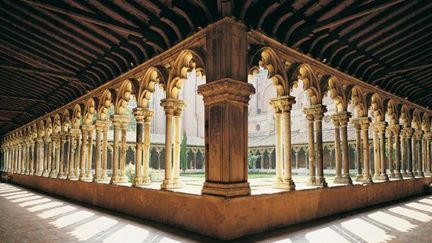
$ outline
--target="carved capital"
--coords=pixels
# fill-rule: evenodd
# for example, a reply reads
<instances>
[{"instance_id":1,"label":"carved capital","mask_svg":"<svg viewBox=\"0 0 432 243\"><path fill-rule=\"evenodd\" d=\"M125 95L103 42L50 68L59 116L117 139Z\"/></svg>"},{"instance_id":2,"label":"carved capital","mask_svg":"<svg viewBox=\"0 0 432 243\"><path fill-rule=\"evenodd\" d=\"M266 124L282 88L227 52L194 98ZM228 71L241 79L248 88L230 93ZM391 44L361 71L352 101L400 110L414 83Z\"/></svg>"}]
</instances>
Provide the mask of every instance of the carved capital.
<instances>
[{"instance_id":1,"label":"carved capital","mask_svg":"<svg viewBox=\"0 0 432 243\"><path fill-rule=\"evenodd\" d=\"M284 112L285 113L289 113L291 110L293 104L295 104L295 97L289 96L282 96L271 99L269 102L270 106L272 107L275 113L280 113Z\"/></svg>"},{"instance_id":2,"label":"carved capital","mask_svg":"<svg viewBox=\"0 0 432 243\"><path fill-rule=\"evenodd\" d=\"M151 122L152 117L154 113L153 111L148 108L136 107L138 108L133 109L133 110L132 114L135 116L137 123Z\"/></svg>"},{"instance_id":3,"label":"carved capital","mask_svg":"<svg viewBox=\"0 0 432 243\"><path fill-rule=\"evenodd\" d=\"M322 120L323 116L324 118L324 113L327 112L326 106L321 104L317 104L319 105L314 105L304 109L304 113L305 113L308 120L310 120L311 119L307 117L309 117L312 115L314 119L315 120L317 121Z\"/></svg>"},{"instance_id":4,"label":"carved capital","mask_svg":"<svg viewBox=\"0 0 432 243\"><path fill-rule=\"evenodd\" d=\"M124 128L126 125L126 128L129 121L129 116L124 114L115 114L111 116L111 119L114 127L117 128Z\"/></svg>"},{"instance_id":5,"label":"carved capital","mask_svg":"<svg viewBox=\"0 0 432 243\"><path fill-rule=\"evenodd\" d=\"M229 102L240 103L247 105L250 99L250 95L255 93L255 89L252 85L248 83L225 78L220 80L204 84L198 87L198 93L203 96L204 104L209 105L215 103Z\"/></svg>"},{"instance_id":6,"label":"carved capital","mask_svg":"<svg viewBox=\"0 0 432 243\"><path fill-rule=\"evenodd\" d=\"M165 113L168 115L180 116L181 114L181 113L186 106L186 104L181 100L171 98L161 99L161 106L164 107Z\"/></svg>"}]
</instances>

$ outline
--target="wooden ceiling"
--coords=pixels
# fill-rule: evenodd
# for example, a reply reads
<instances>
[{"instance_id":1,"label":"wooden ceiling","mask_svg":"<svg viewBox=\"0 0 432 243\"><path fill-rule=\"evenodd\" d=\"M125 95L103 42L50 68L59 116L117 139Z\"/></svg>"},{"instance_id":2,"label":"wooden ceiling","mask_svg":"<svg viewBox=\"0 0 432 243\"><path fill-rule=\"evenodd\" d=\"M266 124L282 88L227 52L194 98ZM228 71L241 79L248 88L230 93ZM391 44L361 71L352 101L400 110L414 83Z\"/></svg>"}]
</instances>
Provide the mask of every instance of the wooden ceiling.
<instances>
[{"instance_id":1,"label":"wooden ceiling","mask_svg":"<svg viewBox=\"0 0 432 243\"><path fill-rule=\"evenodd\" d=\"M66 0L48 1L18 0L0 0L0 135L5 133L55 109L71 101L169 48L193 33L224 16L233 16L242 21L251 29L259 30L287 45L360 79L425 107L432 107L432 0L381 0L377 1L331 0L161 0Z\"/></svg>"}]
</instances>

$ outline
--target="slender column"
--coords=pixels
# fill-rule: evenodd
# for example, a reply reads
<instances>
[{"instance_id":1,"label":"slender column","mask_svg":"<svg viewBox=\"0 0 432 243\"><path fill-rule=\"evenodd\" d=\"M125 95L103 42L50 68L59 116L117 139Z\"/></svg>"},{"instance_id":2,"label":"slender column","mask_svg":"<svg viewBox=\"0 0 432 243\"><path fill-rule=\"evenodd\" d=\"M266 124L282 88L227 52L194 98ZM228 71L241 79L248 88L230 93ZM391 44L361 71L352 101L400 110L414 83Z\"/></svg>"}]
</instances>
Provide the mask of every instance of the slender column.
<instances>
[{"instance_id":1,"label":"slender column","mask_svg":"<svg viewBox=\"0 0 432 243\"><path fill-rule=\"evenodd\" d=\"M356 177L356 181L360 181L361 180L363 176L362 175L361 155L362 151L361 142L361 126L359 120L360 119L353 119L352 121L354 125L356 133L356 155L355 157L356 161L357 173Z\"/></svg>"},{"instance_id":2,"label":"slender column","mask_svg":"<svg viewBox=\"0 0 432 243\"><path fill-rule=\"evenodd\" d=\"M59 167L58 178L61 179L65 179L65 172L64 167L65 161L67 157L65 157L66 151L65 147L66 143L66 135L62 133L60 136L60 140L59 147L60 145L59 152L60 150Z\"/></svg>"},{"instance_id":3,"label":"slender column","mask_svg":"<svg viewBox=\"0 0 432 243\"><path fill-rule=\"evenodd\" d=\"M103 121L98 120L96 121L95 122L96 136L95 155L95 176L93 177L93 181L95 182L99 182L101 178L101 173L100 175L101 169L101 140L104 126ZM102 125L101 123L102 121Z\"/></svg>"},{"instance_id":4,"label":"slender column","mask_svg":"<svg viewBox=\"0 0 432 243\"><path fill-rule=\"evenodd\" d=\"M415 153L415 159L416 165L415 176L418 177L424 177L423 171L422 156L423 152L422 154L423 147L422 149L422 143L423 131L421 130L416 130L413 138L416 145L415 150L412 151Z\"/></svg>"},{"instance_id":5,"label":"slender column","mask_svg":"<svg viewBox=\"0 0 432 243\"><path fill-rule=\"evenodd\" d=\"M335 176L334 183L341 183L340 180L342 179L341 172L341 161L342 153L340 143L340 125L339 118L336 114L332 116L333 124L334 124L335 136L334 147L335 145L335 170L336 174Z\"/></svg>"},{"instance_id":6,"label":"slender column","mask_svg":"<svg viewBox=\"0 0 432 243\"><path fill-rule=\"evenodd\" d=\"M36 175L38 176L42 176L43 172L43 152L43 139L40 137L38 137L36 141L37 149L37 170Z\"/></svg>"},{"instance_id":7,"label":"slender column","mask_svg":"<svg viewBox=\"0 0 432 243\"><path fill-rule=\"evenodd\" d=\"M180 122L181 112L185 106L184 102L179 100L173 99L165 99L161 101L161 106L164 107L165 112L166 116L165 159L165 178L161 186L162 189L168 189L181 188L181 184L179 180L180 154L180 132L181 126Z\"/></svg>"},{"instance_id":8,"label":"slender column","mask_svg":"<svg viewBox=\"0 0 432 243\"><path fill-rule=\"evenodd\" d=\"M352 115L348 112L342 112L339 117L341 129L342 150L342 165L343 169L342 174L343 183L346 184L352 184L352 182L351 178L349 174L349 164L350 164L348 137L348 129L347 127L349 119Z\"/></svg>"},{"instance_id":9,"label":"slender column","mask_svg":"<svg viewBox=\"0 0 432 243\"><path fill-rule=\"evenodd\" d=\"M88 126L87 135L88 140L87 143L87 155L86 166L87 164L86 176L85 176L87 181L91 181L93 180L92 169L93 150L93 136L94 126L90 125L92 126Z\"/></svg>"},{"instance_id":10,"label":"slender column","mask_svg":"<svg viewBox=\"0 0 432 243\"><path fill-rule=\"evenodd\" d=\"M86 168L87 150L87 125L82 125L81 128L81 135L82 133L81 140L80 161L80 169L79 180L81 181L85 181L86 179Z\"/></svg>"},{"instance_id":11,"label":"slender column","mask_svg":"<svg viewBox=\"0 0 432 243\"><path fill-rule=\"evenodd\" d=\"M379 126L379 133L380 153L380 174L379 178L382 180L387 181L389 180L388 177L386 169L385 149L386 145L385 136L386 129L387 127L387 123L385 122L381 122Z\"/></svg>"},{"instance_id":12,"label":"slender column","mask_svg":"<svg viewBox=\"0 0 432 243\"><path fill-rule=\"evenodd\" d=\"M425 153L425 176L429 177L432 176L431 165L431 139L432 135L430 132L426 132L424 137L425 145L424 143Z\"/></svg>"},{"instance_id":13,"label":"slender column","mask_svg":"<svg viewBox=\"0 0 432 243\"><path fill-rule=\"evenodd\" d=\"M123 155L125 155L125 142L123 143L123 130L126 131L126 129L123 129L123 124L125 123L127 124L128 119L127 115L117 115L117 114L112 116L112 120L114 128L114 132L113 153L113 175L110 183L113 184L127 182L127 179L124 174L124 163L122 166L121 162L123 161ZM120 131L121 133L121 141L120 138ZM120 167L120 174L119 171L119 165ZM123 165L123 171L121 170Z\"/></svg>"},{"instance_id":14,"label":"slender column","mask_svg":"<svg viewBox=\"0 0 432 243\"><path fill-rule=\"evenodd\" d=\"M45 154L46 154L45 158L44 171L43 175L44 177L48 177L50 173L51 168L52 154L52 149L51 145L52 141L50 135L46 135L44 138L45 146Z\"/></svg>"},{"instance_id":15,"label":"slender column","mask_svg":"<svg viewBox=\"0 0 432 243\"><path fill-rule=\"evenodd\" d=\"M309 178L307 184L308 185L315 185L315 151L314 132L314 118L313 114L306 114L306 117L308 121L308 145L309 151L308 149L309 161Z\"/></svg>"},{"instance_id":16,"label":"slender column","mask_svg":"<svg viewBox=\"0 0 432 243\"><path fill-rule=\"evenodd\" d=\"M393 132L393 126L389 126L387 129L387 133L388 137L387 141L388 149L388 154L389 176L390 178L394 178L395 177L394 160L394 156L393 158L394 153L394 149Z\"/></svg>"},{"instance_id":17,"label":"slender column","mask_svg":"<svg viewBox=\"0 0 432 243\"><path fill-rule=\"evenodd\" d=\"M370 152L369 145L369 133L368 131L370 122L370 118L366 117L362 117L358 119L361 127L363 148L363 176L361 180L360 181L364 183L372 183L372 179L370 174L369 159Z\"/></svg>"},{"instance_id":18,"label":"slender column","mask_svg":"<svg viewBox=\"0 0 432 243\"><path fill-rule=\"evenodd\" d=\"M422 169L423 177L424 177L427 171L427 166L426 162L427 158L427 147L425 135L423 135L420 141L422 145L421 144L422 152L422 159L421 161L422 165Z\"/></svg>"},{"instance_id":19,"label":"slender column","mask_svg":"<svg viewBox=\"0 0 432 243\"><path fill-rule=\"evenodd\" d=\"M52 144L53 150L52 155L53 153L53 158L52 167L50 175L50 177L55 178L57 178L59 172L60 160L60 138L58 134L52 136L53 140Z\"/></svg>"},{"instance_id":20,"label":"slender column","mask_svg":"<svg viewBox=\"0 0 432 243\"><path fill-rule=\"evenodd\" d=\"M78 166L77 164L78 152L78 145L77 141L79 141L79 137L81 132L79 128L74 128L69 132L71 133L70 140L70 157L69 168L68 179L74 180L78 179L78 177L79 171L77 170Z\"/></svg>"},{"instance_id":21,"label":"slender column","mask_svg":"<svg viewBox=\"0 0 432 243\"><path fill-rule=\"evenodd\" d=\"M180 188L183 186L180 180L180 155L181 133L181 117L182 111L185 106L185 105L181 100L181 103L183 103L183 106L176 107L173 118L174 126L174 131L173 156L173 188Z\"/></svg>"},{"instance_id":22,"label":"slender column","mask_svg":"<svg viewBox=\"0 0 432 243\"><path fill-rule=\"evenodd\" d=\"M372 124L373 128L373 141L374 161L374 171L373 180L380 180L380 149L379 142L380 144L379 129L379 122L375 122Z\"/></svg>"},{"instance_id":23,"label":"slender column","mask_svg":"<svg viewBox=\"0 0 432 243\"><path fill-rule=\"evenodd\" d=\"M22 174L29 175L29 147L28 143L27 138L23 141L23 158L24 156L23 162L24 166L22 172Z\"/></svg>"},{"instance_id":24,"label":"slender column","mask_svg":"<svg viewBox=\"0 0 432 243\"><path fill-rule=\"evenodd\" d=\"M67 178L69 174L70 170L70 166L71 160L70 162L71 156L71 138L70 133L67 133L65 136L66 141L65 150L66 148L65 161L66 161L65 168L65 177Z\"/></svg>"},{"instance_id":25,"label":"slender column","mask_svg":"<svg viewBox=\"0 0 432 243\"><path fill-rule=\"evenodd\" d=\"M151 181L151 179L149 173L150 153L150 136L151 122L153 114L153 111L146 109L148 110L144 110L144 134L143 155L143 182L142 180L143 185L150 185ZM196 167L196 156L195 158L195 169Z\"/></svg>"},{"instance_id":26,"label":"slender column","mask_svg":"<svg viewBox=\"0 0 432 243\"><path fill-rule=\"evenodd\" d=\"M126 158L127 146L126 142L127 136L127 132L128 118L121 122L121 136L120 155L120 172L119 170L120 178L120 183L127 183L128 181L128 179L125 173Z\"/></svg>"},{"instance_id":27,"label":"slender column","mask_svg":"<svg viewBox=\"0 0 432 243\"><path fill-rule=\"evenodd\" d=\"M393 132L395 144L395 162L394 160L395 166L394 177L392 178L401 179L402 179L401 168L401 142L400 129L400 125L394 125Z\"/></svg>"},{"instance_id":28,"label":"slender column","mask_svg":"<svg viewBox=\"0 0 432 243\"><path fill-rule=\"evenodd\" d=\"M316 162L317 176L315 182L317 186L327 187L327 184L324 177L323 158L323 152L322 121L323 116L324 118L324 113L327 111L325 106L321 105L320 104L319 111L314 114L315 126L316 134L317 157Z\"/></svg>"},{"instance_id":29,"label":"slender column","mask_svg":"<svg viewBox=\"0 0 432 243\"><path fill-rule=\"evenodd\" d=\"M400 141L401 163L401 174L402 178L407 176L407 163L408 159L407 152L407 141L406 134L406 130L404 127L400 133Z\"/></svg>"},{"instance_id":30,"label":"slender column","mask_svg":"<svg viewBox=\"0 0 432 243\"><path fill-rule=\"evenodd\" d=\"M281 112L279 108L280 107L274 107L275 127L275 136L276 140L275 145L276 167L276 176L274 184L274 187L278 187L277 185L281 183L283 183L282 172L283 163L282 150L282 142L281 117Z\"/></svg>"},{"instance_id":31,"label":"slender column","mask_svg":"<svg viewBox=\"0 0 432 243\"><path fill-rule=\"evenodd\" d=\"M411 128L407 128L406 131L406 137L407 155L407 172L406 177L409 178L414 178L413 169L413 147L415 146L413 142L412 135L413 137L413 132Z\"/></svg>"},{"instance_id":32,"label":"slender column","mask_svg":"<svg viewBox=\"0 0 432 243\"><path fill-rule=\"evenodd\" d=\"M102 143L101 166L101 180L104 181L108 180L107 169L107 162L108 144L108 133L109 123L107 122L103 127L103 139Z\"/></svg>"},{"instance_id":33,"label":"slender column","mask_svg":"<svg viewBox=\"0 0 432 243\"><path fill-rule=\"evenodd\" d=\"M140 108L135 108L133 111L133 115L135 116L136 120L136 149L135 170L135 176L132 185L135 186L139 186L143 184L142 170L143 150L142 152L144 140L143 133L143 129L144 117L142 113L143 109L144 108L138 107Z\"/></svg>"}]
</instances>

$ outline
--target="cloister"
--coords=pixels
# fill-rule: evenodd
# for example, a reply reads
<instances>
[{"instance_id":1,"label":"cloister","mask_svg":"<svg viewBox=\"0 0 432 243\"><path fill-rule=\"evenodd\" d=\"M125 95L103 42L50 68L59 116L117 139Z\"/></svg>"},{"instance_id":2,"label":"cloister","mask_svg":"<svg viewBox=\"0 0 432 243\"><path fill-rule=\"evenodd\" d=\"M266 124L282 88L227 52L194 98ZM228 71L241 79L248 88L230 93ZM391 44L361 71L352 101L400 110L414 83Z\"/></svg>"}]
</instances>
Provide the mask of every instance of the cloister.
<instances>
[{"instance_id":1,"label":"cloister","mask_svg":"<svg viewBox=\"0 0 432 243\"><path fill-rule=\"evenodd\" d=\"M139 63L126 60L127 70L71 101L6 133L1 141L0 166L3 180L93 205L168 224L220 239L232 239L246 235L423 193L430 190L432 179L432 113L431 109L378 85L373 85L359 77L334 67L327 62L303 53L260 30L255 30L233 17L226 16L204 27L163 51ZM272 137L265 141L267 135L251 136L251 130L263 129L258 120L250 122L252 102L257 85L254 81L261 74L261 81L271 84L273 97L262 102L267 104L272 120L270 124ZM192 127L205 138L190 138L189 144L182 145L183 129L191 115L185 91L189 97L198 97L193 106L204 110ZM181 170L204 174L202 186L192 188L181 176ZM272 181L254 189L254 180L248 180L250 174L258 171L268 173ZM365 72L379 72L358 59L345 60ZM304 96L293 119L293 107L301 99L297 93ZM154 135L152 131L157 124L164 134ZM182 168L183 145L188 163ZM127 166L134 166L132 178L128 178ZM305 172L305 180L297 180L295 176ZM160 173L160 180L152 178L156 173ZM155 117L155 108L163 112ZM334 174L326 177L326 168ZM196 80L196 87L191 85L192 79ZM294 132L293 126L301 127ZM159 99L154 98L157 91Z\"/></svg>"}]
</instances>

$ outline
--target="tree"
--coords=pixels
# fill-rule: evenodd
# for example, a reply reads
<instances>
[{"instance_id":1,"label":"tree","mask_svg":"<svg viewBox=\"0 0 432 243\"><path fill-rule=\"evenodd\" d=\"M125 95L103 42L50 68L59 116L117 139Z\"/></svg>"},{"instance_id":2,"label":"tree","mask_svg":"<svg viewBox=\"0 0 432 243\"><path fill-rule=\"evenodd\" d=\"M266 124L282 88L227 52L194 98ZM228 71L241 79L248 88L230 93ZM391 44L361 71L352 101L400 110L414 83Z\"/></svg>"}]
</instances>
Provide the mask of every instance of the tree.
<instances>
[{"instance_id":1,"label":"tree","mask_svg":"<svg viewBox=\"0 0 432 243\"><path fill-rule=\"evenodd\" d=\"M184 130L180 148L180 164L181 168L183 171L184 173L186 170L188 165L187 146L187 136L185 131Z\"/></svg>"}]
</instances>

